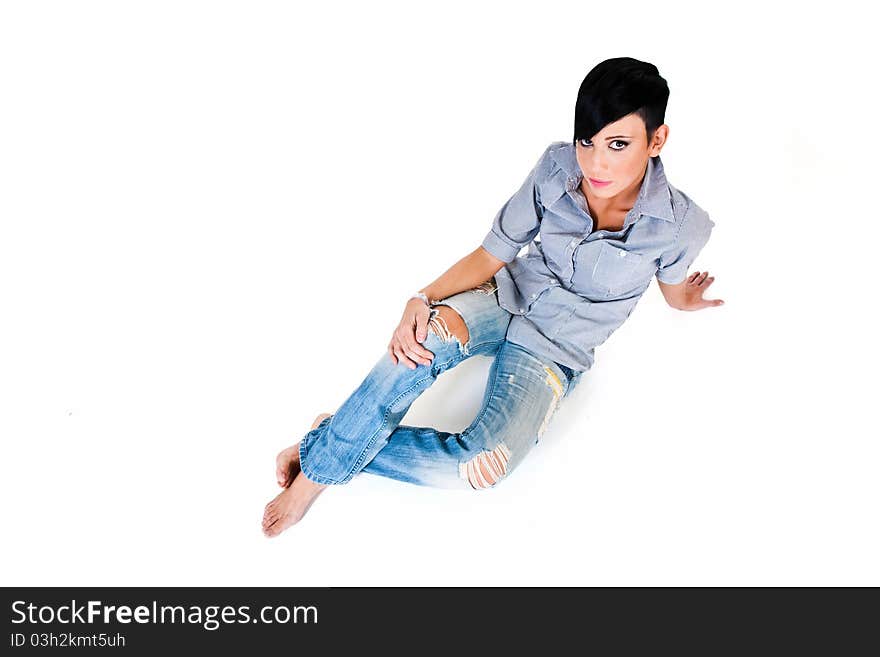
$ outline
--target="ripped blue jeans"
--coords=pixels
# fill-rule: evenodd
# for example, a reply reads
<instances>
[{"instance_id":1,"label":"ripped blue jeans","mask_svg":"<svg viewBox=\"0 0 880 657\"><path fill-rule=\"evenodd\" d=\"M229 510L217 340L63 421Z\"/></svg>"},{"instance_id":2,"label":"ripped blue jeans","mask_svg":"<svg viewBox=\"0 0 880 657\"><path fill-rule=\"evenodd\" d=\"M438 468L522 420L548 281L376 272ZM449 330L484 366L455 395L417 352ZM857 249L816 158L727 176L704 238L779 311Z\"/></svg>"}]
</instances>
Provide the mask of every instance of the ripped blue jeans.
<instances>
[{"instance_id":1,"label":"ripped blue jeans","mask_svg":"<svg viewBox=\"0 0 880 657\"><path fill-rule=\"evenodd\" d=\"M430 365L417 364L414 369L393 362L387 351L338 410L303 437L299 449L302 471L307 478L320 484L344 484L361 471L419 485L447 488L482 489L493 487L512 472L542 436L561 401L571 392L582 374L506 340L507 327L513 315L499 306L494 278L473 289L434 302L424 347L435 355ZM437 377L466 359L477 355L493 357L481 409L466 430L452 433L430 428L399 424L416 398L433 384ZM437 307L445 304L459 313L470 334L465 344L447 331Z\"/></svg>"}]
</instances>

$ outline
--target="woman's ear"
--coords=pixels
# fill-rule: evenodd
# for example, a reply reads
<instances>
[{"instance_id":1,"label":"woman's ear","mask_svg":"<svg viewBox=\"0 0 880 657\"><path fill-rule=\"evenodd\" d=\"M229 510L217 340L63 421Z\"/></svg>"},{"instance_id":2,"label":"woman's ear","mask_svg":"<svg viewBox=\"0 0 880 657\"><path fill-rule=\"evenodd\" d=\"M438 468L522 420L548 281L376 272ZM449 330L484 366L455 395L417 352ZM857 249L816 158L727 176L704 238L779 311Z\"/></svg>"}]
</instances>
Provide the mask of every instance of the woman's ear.
<instances>
[{"instance_id":1,"label":"woman's ear","mask_svg":"<svg viewBox=\"0 0 880 657\"><path fill-rule=\"evenodd\" d=\"M659 154L668 137L669 131L669 126L664 123L656 129L651 143L650 156L653 157Z\"/></svg>"}]
</instances>

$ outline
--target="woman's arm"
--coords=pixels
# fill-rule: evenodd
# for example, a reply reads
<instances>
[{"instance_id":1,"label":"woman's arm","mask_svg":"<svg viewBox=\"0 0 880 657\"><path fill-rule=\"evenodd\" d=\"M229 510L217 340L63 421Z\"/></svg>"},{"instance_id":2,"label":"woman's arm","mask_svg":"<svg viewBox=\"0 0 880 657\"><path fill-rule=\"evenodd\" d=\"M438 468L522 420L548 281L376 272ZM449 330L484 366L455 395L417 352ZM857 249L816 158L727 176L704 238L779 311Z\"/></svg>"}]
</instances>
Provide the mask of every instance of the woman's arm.
<instances>
[{"instance_id":1,"label":"woman's arm","mask_svg":"<svg viewBox=\"0 0 880 657\"><path fill-rule=\"evenodd\" d=\"M480 246L457 262L432 283L420 290L432 301L439 300L460 292L474 288L489 279L497 273L505 263L491 254L484 247Z\"/></svg>"}]
</instances>

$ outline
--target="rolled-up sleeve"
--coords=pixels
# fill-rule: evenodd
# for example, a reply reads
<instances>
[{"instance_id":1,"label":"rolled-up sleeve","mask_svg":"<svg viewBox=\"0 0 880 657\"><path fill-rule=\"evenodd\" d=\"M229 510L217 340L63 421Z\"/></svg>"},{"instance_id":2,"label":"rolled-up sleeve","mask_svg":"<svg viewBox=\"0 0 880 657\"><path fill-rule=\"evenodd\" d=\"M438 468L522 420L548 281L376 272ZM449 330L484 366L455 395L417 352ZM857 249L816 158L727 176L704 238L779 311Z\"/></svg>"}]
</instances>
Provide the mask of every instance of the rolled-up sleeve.
<instances>
[{"instance_id":1,"label":"rolled-up sleeve","mask_svg":"<svg viewBox=\"0 0 880 657\"><path fill-rule=\"evenodd\" d=\"M680 228L672 248L661 255L657 275L658 280L665 284L679 284L685 280L689 268L708 241L714 224L707 213L696 205L692 205L684 217Z\"/></svg>"},{"instance_id":2,"label":"rolled-up sleeve","mask_svg":"<svg viewBox=\"0 0 880 657\"><path fill-rule=\"evenodd\" d=\"M551 147L547 147L544 152L516 193L507 201L495 216L490 230L485 237L482 243L483 248L494 256L505 262L513 261L522 247L528 245L539 232L540 224L543 215L539 190L540 177Z\"/></svg>"}]
</instances>

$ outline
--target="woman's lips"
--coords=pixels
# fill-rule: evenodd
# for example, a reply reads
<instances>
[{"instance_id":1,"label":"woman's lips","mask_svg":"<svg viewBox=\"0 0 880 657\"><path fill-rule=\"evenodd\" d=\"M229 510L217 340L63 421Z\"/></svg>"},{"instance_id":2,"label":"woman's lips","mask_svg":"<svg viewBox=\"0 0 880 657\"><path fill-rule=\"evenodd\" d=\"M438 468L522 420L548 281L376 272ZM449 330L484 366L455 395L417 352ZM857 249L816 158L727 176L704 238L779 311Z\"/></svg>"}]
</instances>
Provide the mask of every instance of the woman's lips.
<instances>
[{"instance_id":1,"label":"woman's lips","mask_svg":"<svg viewBox=\"0 0 880 657\"><path fill-rule=\"evenodd\" d=\"M611 183L611 181L602 181L591 178L588 178L589 182L593 185L598 187L605 186Z\"/></svg>"}]
</instances>

